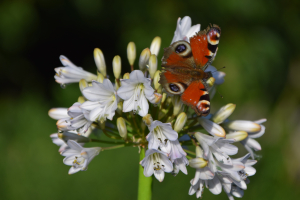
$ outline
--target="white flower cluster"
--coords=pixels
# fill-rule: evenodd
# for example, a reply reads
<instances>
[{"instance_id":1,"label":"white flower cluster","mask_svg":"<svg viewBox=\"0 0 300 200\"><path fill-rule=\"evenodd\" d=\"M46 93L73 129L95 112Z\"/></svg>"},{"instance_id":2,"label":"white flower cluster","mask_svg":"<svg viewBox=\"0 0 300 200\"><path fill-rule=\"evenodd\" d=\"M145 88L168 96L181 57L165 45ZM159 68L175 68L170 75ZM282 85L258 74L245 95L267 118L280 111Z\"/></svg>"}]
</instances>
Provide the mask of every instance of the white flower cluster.
<instances>
[{"instance_id":1,"label":"white flower cluster","mask_svg":"<svg viewBox=\"0 0 300 200\"><path fill-rule=\"evenodd\" d=\"M150 46L142 51L138 62L139 70L134 70L134 64L136 57L136 48L133 42L128 43L127 56L131 69L131 73L126 73L121 77L121 58L115 55L112 64L115 83L110 82L106 73L106 65L102 51L96 48L94 52L94 57L97 68L97 75L90 73L75 65L64 56L59 56L64 67L55 68L56 73L55 80L62 85L78 82L82 95L70 108L54 108L49 111L49 116L57 120L58 133L51 134L52 142L59 146L59 152L65 157L64 164L71 166L69 174L85 170L92 159L102 151L131 146L147 149L144 158L139 162L144 169L144 175L148 177L154 175L160 182L164 180L165 172L175 175L181 171L187 175L187 165L196 169L195 177L191 180L190 195L196 193L197 198L201 197L205 186L214 194L219 194L224 189L230 199L243 196L245 190L249 181L247 177L254 175L256 171L252 166L257 162L247 158L251 156L253 160L255 156L254 151L261 150L261 145L254 139L264 135L265 127L261 124L267 120L250 121L238 120L231 121L227 119L232 113L235 108L235 104L229 104L223 107L213 115L211 114L205 117L195 117L194 112L182 103L179 96L168 96L164 91L159 83L160 75L158 68L157 56L160 50L161 38L155 37ZM189 41L190 37L200 30L200 25L191 26L191 20L188 16L178 20L177 26L172 43L181 40ZM223 83L225 73L217 71L212 65L205 70L213 72L214 84L208 84L211 99L215 91L215 86ZM236 159L229 157L238 153L238 148L231 143L241 142L249 152L246 156ZM111 144L116 146L84 148L84 143L93 142ZM92 134L98 130L112 140L105 140L93 139ZM187 149L183 149L181 145L196 147L196 153ZM149 132L145 131L148 126Z\"/></svg>"}]
</instances>

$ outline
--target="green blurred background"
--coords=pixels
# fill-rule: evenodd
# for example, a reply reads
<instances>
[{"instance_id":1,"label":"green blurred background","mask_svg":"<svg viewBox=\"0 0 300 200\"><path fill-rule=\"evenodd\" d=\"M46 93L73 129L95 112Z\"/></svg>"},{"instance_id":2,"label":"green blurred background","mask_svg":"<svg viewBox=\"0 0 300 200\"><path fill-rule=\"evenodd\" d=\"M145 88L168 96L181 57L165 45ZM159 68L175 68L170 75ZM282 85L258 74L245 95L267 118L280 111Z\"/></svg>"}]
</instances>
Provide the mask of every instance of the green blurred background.
<instances>
[{"instance_id":1,"label":"green blurred background","mask_svg":"<svg viewBox=\"0 0 300 200\"><path fill-rule=\"evenodd\" d=\"M95 74L96 70L93 58L93 49L98 46L104 53L109 73L112 74L111 63L113 56L120 55L123 59L123 73L130 70L126 58L126 48L129 41L136 42L138 56L144 48L148 47L155 36L162 37L162 47L167 47L171 42L178 17L191 16L193 24L201 23L201 29L208 27L209 23L217 24L223 29L217 57L213 64L217 69L226 66L226 82L218 88L224 99L217 94L212 101L212 112L227 103L236 103L238 107L230 119L241 119L256 120L262 118L267 118L265 135L258 140L262 146L262 151L256 152L262 157L256 165L257 173L252 177L243 199L296 199L300 194L299 188L300 184L300 125L299 121L300 113L299 101L300 91L300 39L300 2L296 0L268 0L186 1L156 0L148 1L48 0L1 0L0 5L0 63L1 81L0 150L1 154L0 175L0 199L137 199L138 164L139 160L138 149L132 147L103 152L93 160L87 171L71 175L67 174L69 167L62 163L63 157L58 154L58 147L52 143L49 135L56 132L55 121L48 117L47 112L51 107L70 107L80 94L77 84L69 85L64 90L54 80L54 68L62 65L58 58L62 53L76 64ZM168 173L161 184L155 178L153 188L153 199L197 199L188 195L189 181L194 177L194 169L188 167L189 175L180 173L176 178ZM205 189L203 199L227 199L225 193L215 196ZM247 153L242 148L239 156ZM164 53L161 49L159 59Z\"/></svg>"}]
</instances>

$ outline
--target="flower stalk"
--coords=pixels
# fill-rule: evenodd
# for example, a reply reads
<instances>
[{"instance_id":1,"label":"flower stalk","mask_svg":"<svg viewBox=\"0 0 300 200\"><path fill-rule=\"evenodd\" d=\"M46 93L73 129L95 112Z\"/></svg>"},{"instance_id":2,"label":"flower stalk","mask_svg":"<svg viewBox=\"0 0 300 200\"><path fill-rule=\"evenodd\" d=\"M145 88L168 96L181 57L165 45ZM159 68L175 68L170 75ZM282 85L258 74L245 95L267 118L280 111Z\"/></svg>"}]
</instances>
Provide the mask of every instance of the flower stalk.
<instances>
[{"instance_id":1,"label":"flower stalk","mask_svg":"<svg viewBox=\"0 0 300 200\"><path fill-rule=\"evenodd\" d=\"M144 169L141 164L139 167L139 172L138 189L138 200L151 200L152 198L152 176L148 177L144 176ZM141 148L140 156L140 160L143 160L145 157L145 148Z\"/></svg>"}]
</instances>

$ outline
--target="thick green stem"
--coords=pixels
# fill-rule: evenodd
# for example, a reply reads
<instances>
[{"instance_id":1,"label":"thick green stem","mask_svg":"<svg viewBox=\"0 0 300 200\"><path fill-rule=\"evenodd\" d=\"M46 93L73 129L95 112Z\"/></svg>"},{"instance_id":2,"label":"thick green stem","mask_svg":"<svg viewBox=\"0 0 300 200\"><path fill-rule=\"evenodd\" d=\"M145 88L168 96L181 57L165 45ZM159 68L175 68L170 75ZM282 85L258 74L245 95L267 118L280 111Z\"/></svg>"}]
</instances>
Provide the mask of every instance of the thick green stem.
<instances>
[{"instance_id":1,"label":"thick green stem","mask_svg":"<svg viewBox=\"0 0 300 200\"><path fill-rule=\"evenodd\" d=\"M138 194L138 200L151 200L152 198L152 176L148 177L145 177L143 172L144 170L144 169L140 164L139 169L139 177ZM145 148L141 148L140 159L141 161L145 156Z\"/></svg>"}]
</instances>

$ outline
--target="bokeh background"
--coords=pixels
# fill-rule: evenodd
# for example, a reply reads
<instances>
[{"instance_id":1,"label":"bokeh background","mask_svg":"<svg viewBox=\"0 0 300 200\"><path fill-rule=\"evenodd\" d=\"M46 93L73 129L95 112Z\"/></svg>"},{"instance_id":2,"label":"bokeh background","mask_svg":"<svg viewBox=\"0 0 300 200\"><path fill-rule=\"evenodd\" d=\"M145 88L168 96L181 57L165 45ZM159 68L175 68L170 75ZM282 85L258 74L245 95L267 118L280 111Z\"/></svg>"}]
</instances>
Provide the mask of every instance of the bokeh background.
<instances>
[{"instance_id":1,"label":"bokeh background","mask_svg":"<svg viewBox=\"0 0 300 200\"><path fill-rule=\"evenodd\" d=\"M0 120L0 194L3 199L137 199L138 164L139 160L138 149L133 147L104 152L95 158L87 171L71 175L67 174L69 167L62 163L63 157L58 154L58 147L52 143L49 135L57 131L54 120L50 119L47 114L48 110L53 107L70 107L80 94L77 84L68 85L64 90L54 80L54 68L62 65L58 58L61 54L66 56L76 64L95 74L96 68L93 58L93 49L99 47L104 53L109 73L112 74L111 61L115 55L121 55L123 64L123 73L130 70L126 58L126 48L129 41L136 42L138 56L144 48L148 47L155 36L162 37L162 47L167 47L171 42L178 17L191 16L193 24L201 23L201 29L208 27L209 23L218 24L222 29L222 36L220 41L218 54L213 64L217 69L226 66L226 82L217 89L224 98L216 95L212 101L212 112L227 103L234 103L238 105L231 119L241 119L256 120L262 118L267 118L265 135L258 140L262 146L262 151L257 152L259 161L256 165L257 173L252 177L243 199L296 199L300 194L300 122L299 92L300 86L300 29L300 2L296 0L273 0L182 1L160 0L144 1L64 0L1 0L0 5L0 71L1 75ZM194 169L190 168L187 176L181 173L175 178L169 173L161 184L154 178L153 191L153 199L197 199L188 195L189 181L194 175ZM215 196L205 189L203 199L227 199L225 193ZM164 54L161 48L159 58ZM246 152L241 149L240 156Z\"/></svg>"}]
</instances>

